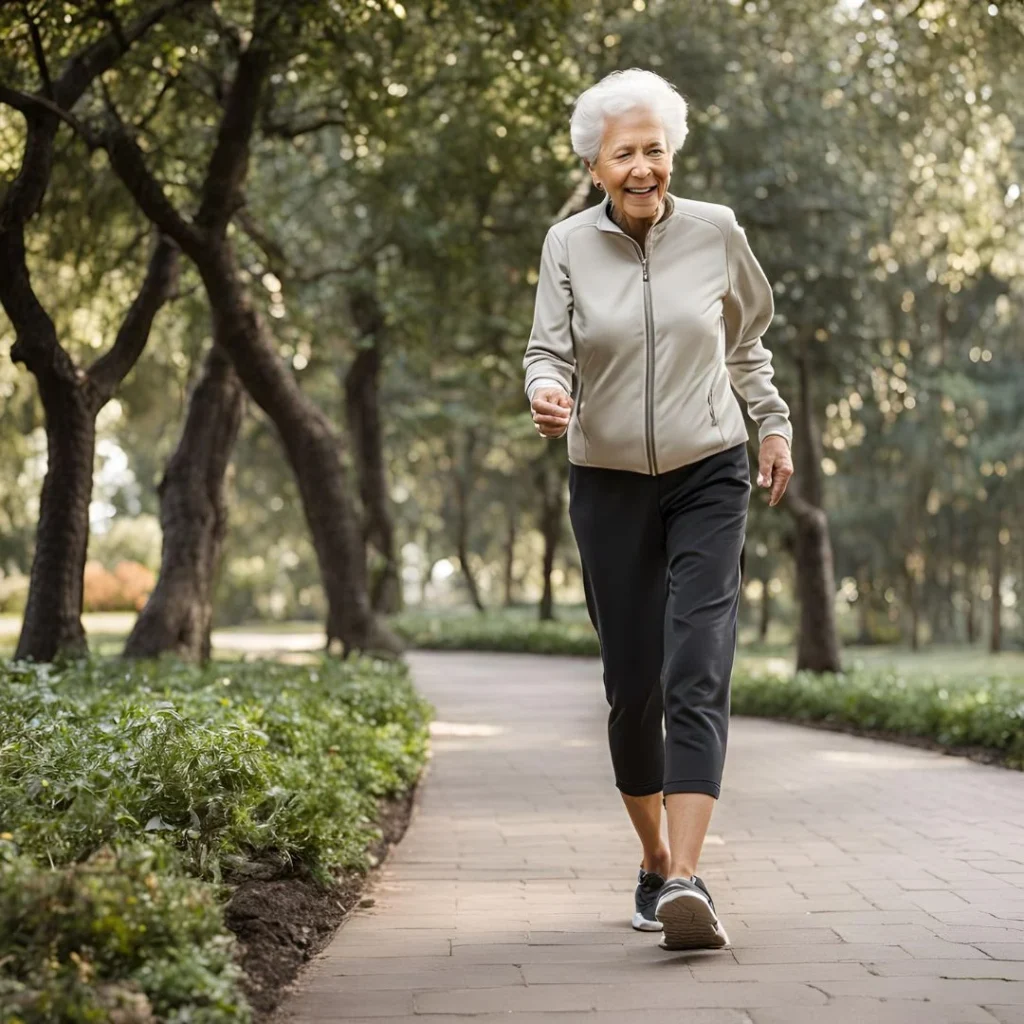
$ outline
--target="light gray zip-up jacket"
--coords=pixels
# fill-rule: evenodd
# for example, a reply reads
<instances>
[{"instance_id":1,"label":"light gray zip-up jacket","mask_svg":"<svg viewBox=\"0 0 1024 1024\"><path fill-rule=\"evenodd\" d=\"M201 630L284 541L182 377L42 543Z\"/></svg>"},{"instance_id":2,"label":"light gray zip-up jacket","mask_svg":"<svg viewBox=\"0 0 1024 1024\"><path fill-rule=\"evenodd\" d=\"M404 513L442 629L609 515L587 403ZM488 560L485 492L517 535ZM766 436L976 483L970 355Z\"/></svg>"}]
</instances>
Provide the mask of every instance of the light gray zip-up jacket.
<instances>
[{"instance_id":1,"label":"light gray zip-up jacket","mask_svg":"<svg viewBox=\"0 0 1024 1024\"><path fill-rule=\"evenodd\" d=\"M548 231L542 254L533 327L524 359L526 392L531 400L538 387L559 385L576 398L568 429L568 457L573 464L658 474L686 465L748 440L746 424L732 388L745 400L750 416L758 425L760 441L772 433L793 440L788 407L773 383L772 356L760 338L774 317L772 290L731 208L667 195L664 214L648 234L647 253L612 221L605 201L555 225Z\"/></svg>"}]
</instances>

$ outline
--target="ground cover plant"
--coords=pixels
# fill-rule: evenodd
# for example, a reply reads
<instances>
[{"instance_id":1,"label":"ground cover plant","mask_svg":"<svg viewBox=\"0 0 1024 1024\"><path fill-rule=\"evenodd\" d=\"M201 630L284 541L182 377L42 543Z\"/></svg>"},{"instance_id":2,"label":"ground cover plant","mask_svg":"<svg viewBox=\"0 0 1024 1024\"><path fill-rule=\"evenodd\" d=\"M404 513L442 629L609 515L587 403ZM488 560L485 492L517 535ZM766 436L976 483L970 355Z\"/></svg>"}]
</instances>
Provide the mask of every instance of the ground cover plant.
<instances>
[{"instance_id":1,"label":"ground cover plant","mask_svg":"<svg viewBox=\"0 0 1024 1024\"><path fill-rule=\"evenodd\" d=\"M781 656L777 648L743 644L738 651L732 689L733 713L784 719L929 742L940 747L979 754L1014 768L1024 768L1024 658L1012 651L988 656L967 649L943 650L933 654L859 648L845 652L846 670L839 674L793 673L791 656ZM392 620L396 627L413 646L436 649L516 651L528 653L599 656L599 643L582 609L572 609L563 620L542 623L518 610L480 614L448 611L407 613Z\"/></svg>"},{"instance_id":2,"label":"ground cover plant","mask_svg":"<svg viewBox=\"0 0 1024 1024\"><path fill-rule=\"evenodd\" d=\"M258 871L264 878L302 872L326 883L336 871L365 869L381 800L409 791L425 762L429 708L414 692L405 667L367 659L305 667L266 663L191 665L97 662L55 667L10 663L0 666L0 1021L7 1024L55 1021L153 1020L209 1024L250 1019L221 908L236 882Z\"/></svg>"}]
</instances>

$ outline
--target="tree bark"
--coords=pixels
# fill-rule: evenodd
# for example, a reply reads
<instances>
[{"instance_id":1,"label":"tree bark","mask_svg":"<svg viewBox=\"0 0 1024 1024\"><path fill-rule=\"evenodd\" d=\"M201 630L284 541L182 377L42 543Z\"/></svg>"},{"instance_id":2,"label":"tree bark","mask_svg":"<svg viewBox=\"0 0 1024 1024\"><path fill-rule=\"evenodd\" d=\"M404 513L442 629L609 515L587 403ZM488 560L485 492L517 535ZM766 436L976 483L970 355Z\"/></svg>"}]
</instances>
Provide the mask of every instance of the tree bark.
<instances>
[{"instance_id":1,"label":"tree bark","mask_svg":"<svg viewBox=\"0 0 1024 1024\"><path fill-rule=\"evenodd\" d=\"M972 645L976 642L978 630L976 615L976 602L975 571L968 567L965 573L965 631L968 645Z\"/></svg>"},{"instance_id":2,"label":"tree bark","mask_svg":"<svg viewBox=\"0 0 1024 1024\"><path fill-rule=\"evenodd\" d=\"M168 463L159 488L163 537L161 569L158 582L127 640L124 652L125 657L150 658L169 652L186 660L205 661L210 657L214 586L228 519L225 497L225 473L238 436L244 407L244 390L226 354L215 345L206 358L201 376L191 394L182 435Z\"/></svg>"},{"instance_id":3,"label":"tree bark","mask_svg":"<svg viewBox=\"0 0 1024 1024\"><path fill-rule=\"evenodd\" d=\"M542 569L543 589L538 611L540 621L552 621L555 617L554 592L551 578L558 546L561 538L565 507L565 470L564 455L552 447L546 450L537 463L535 478L541 499L539 522L544 542Z\"/></svg>"},{"instance_id":4,"label":"tree bark","mask_svg":"<svg viewBox=\"0 0 1024 1024\"><path fill-rule=\"evenodd\" d=\"M518 511L515 505L511 503L507 506L507 529L505 547L504 582L504 603L506 608L512 607L514 603L514 569L515 549L517 538L517 517Z\"/></svg>"},{"instance_id":5,"label":"tree bark","mask_svg":"<svg viewBox=\"0 0 1024 1024\"><path fill-rule=\"evenodd\" d=\"M480 612L485 610L478 585L469 562L471 517L471 484L473 477L473 463L476 444L476 434L474 428L467 428L464 432L464 444L461 467L457 465L459 460L456 451L452 449L452 462L455 467L454 476L454 486L456 509L456 547L462 573L473 606Z\"/></svg>"},{"instance_id":6,"label":"tree bark","mask_svg":"<svg viewBox=\"0 0 1024 1024\"><path fill-rule=\"evenodd\" d=\"M210 302L216 343L227 353L248 393L273 422L295 476L315 549L329 609L326 627L328 646L338 639L346 654L356 649L396 654L403 645L389 629L375 619L367 593L366 566L359 519L352 500L340 437L322 411L301 392L293 375L284 367L246 290L226 228L243 201L241 191L247 172L250 144L272 58L282 5L256 0L252 37L240 60L226 101L195 217L189 222L176 210L147 167L143 153L123 125L112 123L101 139L115 171L143 212L173 237L198 268Z\"/></svg>"},{"instance_id":7,"label":"tree bark","mask_svg":"<svg viewBox=\"0 0 1024 1024\"><path fill-rule=\"evenodd\" d=\"M769 587L771 573L766 562L761 572L762 591L759 610L759 639L762 644L766 643L770 626L771 610L771 598Z\"/></svg>"},{"instance_id":8,"label":"tree bark","mask_svg":"<svg viewBox=\"0 0 1024 1024\"><path fill-rule=\"evenodd\" d=\"M796 668L820 673L841 671L841 660L835 618L835 581L833 556L827 516L822 507L823 499L820 434L816 427L806 337L797 360L799 380L799 406L794 428L794 450L795 472L787 491L786 505L793 517L795 527L794 550L797 595L800 605L800 620Z\"/></svg>"},{"instance_id":9,"label":"tree bark","mask_svg":"<svg viewBox=\"0 0 1024 1024\"><path fill-rule=\"evenodd\" d=\"M400 611L402 600L400 571L395 549L394 526L389 500L380 409L380 377L386 320L377 296L370 289L357 289L350 296L350 309L359 333L359 348L345 377L346 412L350 436L353 443L362 503L364 544L372 544L383 560L383 568L374 581L371 593L371 603L374 610L385 615Z\"/></svg>"},{"instance_id":10,"label":"tree bark","mask_svg":"<svg viewBox=\"0 0 1024 1024\"><path fill-rule=\"evenodd\" d=\"M55 327L33 290L26 262L25 227L40 209L50 182L56 137L61 120L74 122L68 113L92 82L110 67L163 17L187 4L178 0L156 5L144 16L97 39L70 58L52 83L46 78L43 53L36 54L47 85L45 96L29 95L0 85L0 101L21 112L26 121L26 140L18 174L5 191L0 208L0 300L16 332L11 359L26 366L36 378L46 421L48 463L42 493L28 600L15 657L49 662L60 653L79 655L88 649L81 617L95 446L95 419L142 353L155 315L173 291L176 263L173 248L163 240L155 249L143 286L128 312L109 351L85 371L76 366L57 338Z\"/></svg>"},{"instance_id":11,"label":"tree bark","mask_svg":"<svg viewBox=\"0 0 1024 1024\"><path fill-rule=\"evenodd\" d=\"M161 239L154 251L144 283L124 319L112 347L86 370L77 368L57 339L53 322L37 300L29 280L21 231L0 233L0 261L8 271L0 281L0 298L18 335L10 355L15 363L24 363L36 378L46 424L48 462L40 499L40 513L26 609L15 657L49 662L59 654L82 655L88 648L81 621L84 570L89 536L89 511L92 492L96 418L142 353L157 311L164 305L174 286L177 260L173 246Z\"/></svg>"},{"instance_id":12,"label":"tree bark","mask_svg":"<svg viewBox=\"0 0 1024 1024\"><path fill-rule=\"evenodd\" d=\"M999 534L1002 528L1002 515L997 511L994 530L991 570L992 582L990 648L990 653L999 653L1002 649L1002 613L1001 592L1003 573L1003 546L1000 542Z\"/></svg>"}]
</instances>

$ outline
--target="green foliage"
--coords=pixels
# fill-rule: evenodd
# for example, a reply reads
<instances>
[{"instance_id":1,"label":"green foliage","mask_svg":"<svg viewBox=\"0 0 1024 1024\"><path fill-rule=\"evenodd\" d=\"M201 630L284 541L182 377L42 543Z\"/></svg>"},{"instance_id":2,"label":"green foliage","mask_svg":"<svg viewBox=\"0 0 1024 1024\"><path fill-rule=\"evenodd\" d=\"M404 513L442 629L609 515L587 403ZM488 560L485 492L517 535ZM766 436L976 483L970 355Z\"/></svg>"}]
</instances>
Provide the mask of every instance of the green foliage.
<instances>
[{"instance_id":1,"label":"green foliage","mask_svg":"<svg viewBox=\"0 0 1024 1024\"><path fill-rule=\"evenodd\" d=\"M157 837L181 851L188 872L219 879L227 857L273 856L286 863L298 860L316 872L362 867L379 799L408 789L424 761L428 708L415 694L403 668L366 659L341 665L327 662L313 670L279 665L218 664L204 669L171 665L94 663L53 670L14 662L0 670L0 831L12 833L21 853L60 865L81 860L103 846Z\"/></svg>"},{"instance_id":2,"label":"green foliage","mask_svg":"<svg viewBox=\"0 0 1024 1024\"><path fill-rule=\"evenodd\" d=\"M396 631L413 646L424 649L520 652L585 656L599 656L600 650L597 636L588 622L547 622L504 614L486 614L453 616L441 613L409 612L393 618L391 622Z\"/></svg>"},{"instance_id":3,"label":"green foliage","mask_svg":"<svg viewBox=\"0 0 1024 1024\"><path fill-rule=\"evenodd\" d=\"M425 760L429 706L416 696L404 667L366 659L306 666L217 663L203 669L171 663L81 663L58 667L0 663L0 1006L0 1024L108 1021L151 1021L209 1024L249 1020L212 884L256 857L286 871L300 862L322 879L333 869L365 870L367 845L375 836L378 799L403 792L413 784Z\"/></svg>"},{"instance_id":4,"label":"green foliage","mask_svg":"<svg viewBox=\"0 0 1024 1024\"><path fill-rule=\"evenodd\" d=\"M912 678L891 669L860 670L839 675L800 672L790 678L741 670L733 674L732 710L739 714L828 723L931 740L945 746L981 747L999 754L1008 766L1024 770L1024 689L1020 680L964 678L958 682L924 677Z\"/></svg>"},{"instance_id":5,"label":"green foliage","mask_svg":"<svg viewBox=\"0 0 1024 1024\"><path fill-rule=\"evenodd\" d=\"M224 1024L250 1021L250 1012L238 989L240 972L233 959L233 939L225 929L212 885L181 875L169 850L133 845L117 851L104 847L82 863L56 870L39 867L31 858L14 854L14 843L0 839L0 1023L31 1024L154 1020L150 1013L168 1024Z\"/></svg>"}]
</instances>

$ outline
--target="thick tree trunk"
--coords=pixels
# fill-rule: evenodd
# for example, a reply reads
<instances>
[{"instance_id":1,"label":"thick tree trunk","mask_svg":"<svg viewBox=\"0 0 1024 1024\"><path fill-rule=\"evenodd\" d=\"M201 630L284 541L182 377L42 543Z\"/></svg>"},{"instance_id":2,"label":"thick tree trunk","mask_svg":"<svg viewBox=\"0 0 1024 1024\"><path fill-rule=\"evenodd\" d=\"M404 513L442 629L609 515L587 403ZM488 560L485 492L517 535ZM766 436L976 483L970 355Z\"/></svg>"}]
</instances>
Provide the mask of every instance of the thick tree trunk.
<instances>
[{"instance_id":1,"label":"thick tree trunk","mask_svg":"<svg viewBox=\"0 0 1024 1024\"><path fill-rule=\"evenodd\" d=\"M208 247L203 258L197 261L211 305L215 340L229 355L248 393L274 423L295 476L314 544L328 606L327 641L339 640L346 652L366 649L391 654L401 650L401 642L385 627L376 621L367 596L365 555L358 516L350 496L348 474L342 460L340 439L325 415L302 392L278 356L240 280L233 250L227 240Z\"/></svg>"},{"instance_id":2,"label":"thick tree trunk","mask_svg":"<svg viewBox=\"0 0 1024 1024\"><path fill-rule=\"evenodd\" d=\"M555 449L548 449L538 462L536 479L541 499L539 522L544 543L542 568L543 590L538 612L541 622L555 619L552 574L558 546L562 533L565 505L565 475L564 456L557 454Z\"/></svg>"},{"instance_id":3,"label":"thick tree trunk","mask_svg":"<svg viewBox=\"0 0 1024 1024\"><path fill-rule=\"evenodd\" d=\"M96 412L86 394L71 381L39 381L46 419L48 465L41 493L40 512L28 599L15 658L51 662L58 654L81 655L88 650L81 618L83 599L83 578L89 535L89 511L93 482Z\"/></svg>"},{"instance_id":4,"label":"thick tree trunk","mask_svg":"<svg viewBox=\"0 0 1024 1024\"><path fill-rule=\"evenodd\" d=\"M19 229L0 232L0 264L5 268L0 284L0 299L18 334L11 351L12 361L25 364L36 378L46 421L48 463L40 500L40 513L26 609L15 657L49 662L59 654L82 655L88 650L81 620L84 570L89 536L89 513L93 480L96 417L141 355L155 316L174 287L177 256L172 246L161 240L152 255L145 280L124 319L112 347L86 370L79 369L60 345L53 322L37 300L28 276L23 237Z\"/></svg>"},{"instance_id":5,"label":"thick tree trunk","mask_svg":"<svg viewBox=\"0 0 1024 1024\"><path fill-rule=\"evenodd\" d=\"M375 611L386 615L399 611L402 603L400 570L395 550L394 527L389 501L379 397L382 350L386 325L384 313L375 294L367 290L356 290L351 297L350 308L360 335L360 347L345 377L346 412L349 430L354 448L362 502L364 541L373 545L385 563L374 581L370 601Z\"/></svg>"},{"instance_id":6,"label":"thick tree trunk","mask_svg":"<svg viewBox=\"0 0 1024 1024\"><path fill-rule=\"evenodd\" d=\"M84 567L88 541L96 417L142 352L154 316L172 289L176 262L171 247L161 244L153 255L143 288L128 312L111 349L85 371L77 367L57 339L54 324L35 295L26 264L25 228L41 207L50 182L59 120L55 109L71 110L88 88L161 19L187 3L182 0L165 0L137 19L93 40L68 58L52 81L45 72L45 96L31 96L0 84L0 102L24 115L26 135L17 174L0 196L0 300L17 334L10 356L15 363L23 363L36 376L46 421L48 461L42 492L29 594L16 657L49 662L59 653L80 655L88 649L81 621ZM24 13L35 32L39 29L26 4ZM37 36L37 61L43 64L42 45Z\"/></svg>"},{"instance_id":7,"label":"thick tree trunk","mask_svg":"<svg viewBox=\"0 0 1024 1024\"><path fill-rule=\"evenodd\" d=\"M470 563L471 499L476 435L472 428L467 428L464 432L464 445L460 467L457 453L453 448L451 458L454 468L454 494L456 506L456 548L462 574L473 606L480 612L485 610L478 585Z\"/></svg>"},{"instance_id":8,"label":"thick tree trunk","mask_svg":"<svg viewBox=\"0 0 1024 1024\"><path fill-rule=\"evenodd\" d=\"M215 346L206 358L202 373L191 394L182 435L168 463L159 488L163 536L161 569L158 582L127 640L124 652L125 657L151 658L170 651L185 660L204 661L210 657L210 636L213 614L213 592L227 520L224 477L237 439L244 407L244 391L227 355Z\"/></svg>"},{"instance_id":9,"label":"thick tree trunk","mask_svg":"<svg viewBox=\"0 0 1024 1024\"><path fill-rule=\"evenodd\" d=\"M401 641L374 617L367 594L365 556L360 525L351 494L339 436L323 412L301 392L293 375L285 368L246 292L226 228L244 202L242 190L247 174L250 143L261 106L263 90L279 48L283 7L272 0L256 0L253 6L252 34L239 58L223 110L195 217L189 222L175 208L148 169L145 156L123 124L109 123L102 139L112 166L146 215L176 240L198 267L211 306L215 341L229 356L248 393L274 423L294 473L314 545L329 609L326 627L328 645L339 639L346 653L359 649L391 654L402 649Z\"/></svg>"},{"instance_id":10,"label":"thick tree trunk","mask_svg":"<svg viewBox=\"0 0 1024 1024\"><path fill-rule=\"evenodd\" d=\"M835 582L833 556L827 516L822 507L823 497L820 440L815 421L806 339L798 359L799 381L799 408L794 427L794 450L795 472L786 502L795 522L794 550L797 593L800 605L800 620L796 669L816 672L838 672L842 668L835 619Z\"/></svg>"},{"instance_id":11,"label":"thick tree trunk","mask_svg":"<svg viewBox=\"0 0 1024 1024\"><path fill-rule=\"evenodd\" d=\"M504 604L506 608L514 606L514 569L515 549L517 538L517 523L518 511L515 505L510 503L507 507L507 528L505 546L504 585Z\"/></svg>"}]
</instances>

